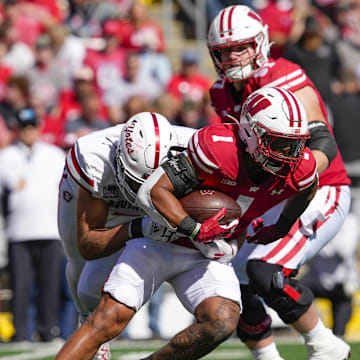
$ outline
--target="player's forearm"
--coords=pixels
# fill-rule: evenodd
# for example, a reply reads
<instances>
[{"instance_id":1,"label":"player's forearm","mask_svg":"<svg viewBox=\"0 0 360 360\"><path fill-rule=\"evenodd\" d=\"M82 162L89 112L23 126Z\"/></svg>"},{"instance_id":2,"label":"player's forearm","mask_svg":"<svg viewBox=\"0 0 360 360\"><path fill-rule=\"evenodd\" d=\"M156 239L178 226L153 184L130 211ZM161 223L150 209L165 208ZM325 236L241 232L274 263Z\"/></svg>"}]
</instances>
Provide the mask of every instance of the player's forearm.
<instances>
[{"instance_id":1,"label":"player's forearm","mask_svg":"<svg viewBox=\"0 0 360 360\"><path fill-rule=\"evenodd\" d=\"M172 226L177 227L186 216L188 215L182 206L179 200L168 190L161 187L157 187L152 189L151 194L151 200L153 204L156 208L166 219Z\"/></svg>"},{"instance_id":2,"label":"player's forearm","mask_svg":"<svg viewBox=\"0 0 360 360\"><path fill-rule=\"evenodd\" d=\"M126 241L130 239L128 233L128 224L124 224L111 228L107 229L103 228L97 229L92 229L83 234L78 235L78 245L79 251L82 257L86 260L93 260L99 258L105 257L111 255L125 246Z\"/></svg>"},{"instance_id":3,"label":"player's forearm","mask_svg":"<svg viewBox=\"0 0 360 360\"><path fill-rule=\"evenodd\" d=\"M319 175L327 169L330 163L328 157L322 151L318 150L312 150L312 153L316 161L318 173Z\"/></svg>"},{"instance_id":4,"label":"player's forearm","mask_svg":"<svg viewBox=\"0 0 360 360\"><path fill-rule=\"evenodd\" d=\"M291 228L296 221L302 214L305 210L315 195L317 188L317 183L314 183L311 187L294 196L286 201L284 208L278 221L276 225L277 229L280 233L287 233Z\"/></svg>"}]
</instances>

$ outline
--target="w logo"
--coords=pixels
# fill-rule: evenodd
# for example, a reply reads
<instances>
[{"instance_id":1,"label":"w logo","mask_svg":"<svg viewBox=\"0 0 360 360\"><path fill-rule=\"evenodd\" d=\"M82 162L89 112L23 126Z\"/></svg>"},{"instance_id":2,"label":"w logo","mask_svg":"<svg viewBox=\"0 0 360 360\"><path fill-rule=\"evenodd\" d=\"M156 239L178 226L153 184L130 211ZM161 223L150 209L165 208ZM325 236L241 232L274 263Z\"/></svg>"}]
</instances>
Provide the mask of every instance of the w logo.
<instances>
[{"instance_id":1,"label":"w logo","mask_svg":"<svg viewBox=\"0 0 360 360\"><path fill-rule=\"evenodd\" d=\"M271 102L261 94L257 94L251 98L248 104L248 112L249 112L252 117L260 111L265 109L270 106L271 106Z\"/></svg>"},{"instance_id":2,"label":"w logo","mask_svg":"<svg viewBox=\"0 0 360 360\"><path fill-rule=\"evenodd\" d=\"M199 190L201 195L203 196L206 195L213 195L215 191L213 190L205 189L201 189L203 190Z\"/></svg>"}]
</instances>

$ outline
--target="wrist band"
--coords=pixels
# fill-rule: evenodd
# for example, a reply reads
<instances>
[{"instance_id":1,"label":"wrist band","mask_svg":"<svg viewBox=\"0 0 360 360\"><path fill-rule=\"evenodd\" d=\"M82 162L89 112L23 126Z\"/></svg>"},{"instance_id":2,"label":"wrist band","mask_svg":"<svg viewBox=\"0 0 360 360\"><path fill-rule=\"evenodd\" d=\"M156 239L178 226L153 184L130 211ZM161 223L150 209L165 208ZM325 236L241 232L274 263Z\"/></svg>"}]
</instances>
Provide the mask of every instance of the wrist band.
<instances>
[{"instance_id":1,"label":"wrist band","mask_svg":"<svg viewBox=\"0 0 360 360\"><path fill-rule=\"evenodd\" d=\"M188 216L185 216L179 225L177 231L187 236L192 238L196 237L196 236L200 229L201 224L196 222L192 217Z\"/></svg>"},{"instance_id":2,"label":"wrist band","mask_svg":"<svg viewBox=\"0 0 360 360\"><path fill-rule=\"evenodd\" d=\"M128 234L130 238L134 238L143 237L142 226L142 218L137 218L135 219L130 221L128 227Z\"/></svg>"}]
</instances>

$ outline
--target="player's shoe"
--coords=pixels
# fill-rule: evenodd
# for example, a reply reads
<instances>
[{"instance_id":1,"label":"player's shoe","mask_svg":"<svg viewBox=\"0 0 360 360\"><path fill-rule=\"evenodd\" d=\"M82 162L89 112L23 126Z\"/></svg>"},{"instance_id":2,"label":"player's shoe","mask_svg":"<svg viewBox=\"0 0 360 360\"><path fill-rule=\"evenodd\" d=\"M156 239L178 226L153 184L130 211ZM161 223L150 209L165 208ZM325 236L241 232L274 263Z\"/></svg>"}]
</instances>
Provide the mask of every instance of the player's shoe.
<instances>
[{"instance_id":1,"label":"player's shoe","mask_svg":"<svg viewBox=\"0 0 360 360\"><path fill-rule=\"evenodd\" d=\"M308 360L346 360L350 358L350 346L341 339L335 335L329 330L328 334L321 340L315 342L311 342L307 343L308 356Z\"/></svg>"},{"instance_id":2,"label":"player's shoe","mask_svg":"<svg viewBox=\"0 0 360 360\"><path fill-rule=\"evenodd\" d=\"M110 353L110 348L109 343L105 343L101 345L97 352L92 359L93 360L108 360L111 358Z\"/></svg>"}]
</instances>

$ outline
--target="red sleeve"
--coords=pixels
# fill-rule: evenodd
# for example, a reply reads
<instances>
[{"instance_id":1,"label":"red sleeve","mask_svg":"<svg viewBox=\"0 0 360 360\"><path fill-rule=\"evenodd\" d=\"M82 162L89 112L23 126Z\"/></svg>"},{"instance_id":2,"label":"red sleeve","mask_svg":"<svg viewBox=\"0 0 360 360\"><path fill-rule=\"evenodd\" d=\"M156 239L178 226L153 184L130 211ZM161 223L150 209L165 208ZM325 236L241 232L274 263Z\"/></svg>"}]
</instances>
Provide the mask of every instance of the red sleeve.
<instances>
[{"instance_id":1,"label":"red sleeve","mask_svg":"<svg viewBox=\"0 0 360 360\"><path fill-rule=\"evenodd\" d=\"M293 183L298 190L302 191L308 188L316 182L318 177L316 162L309 148L306 148L304 154L303 158L296 170L292 175L292 179Z\"/></svg>"},{"instance_id":2,"label":"red sleeve","mask_svg":"<svg viewBox=\"0 0 360 360\"><path fill-rule=\"evenodd\" d=\"M254 78L254 82L257 83L256 87L258 88L266 86L269 87L279 87L284 88L293 92L304 87L308 85L314 87L312 83L302 68L298 65L290 61L283 58L279 58L275 60L271 59L266 63L262 69L258 72Z\"/></svg>"},{"instance_id":3,"label":"red sleeve","mask_svg":"<svg viewBox=\"0 0 360 360\"><path fill-rule=\"evenodd\" d=\"M223 175L233 180L237 179L239 168L238 154L239 150L239 140L235 135L231 125L220 124L218 125L208 126L197 131L192 137L189 142L188 148L189 156L197 172L205 178L210 175L219 172Z\"/></svg>"}]
</instances>

